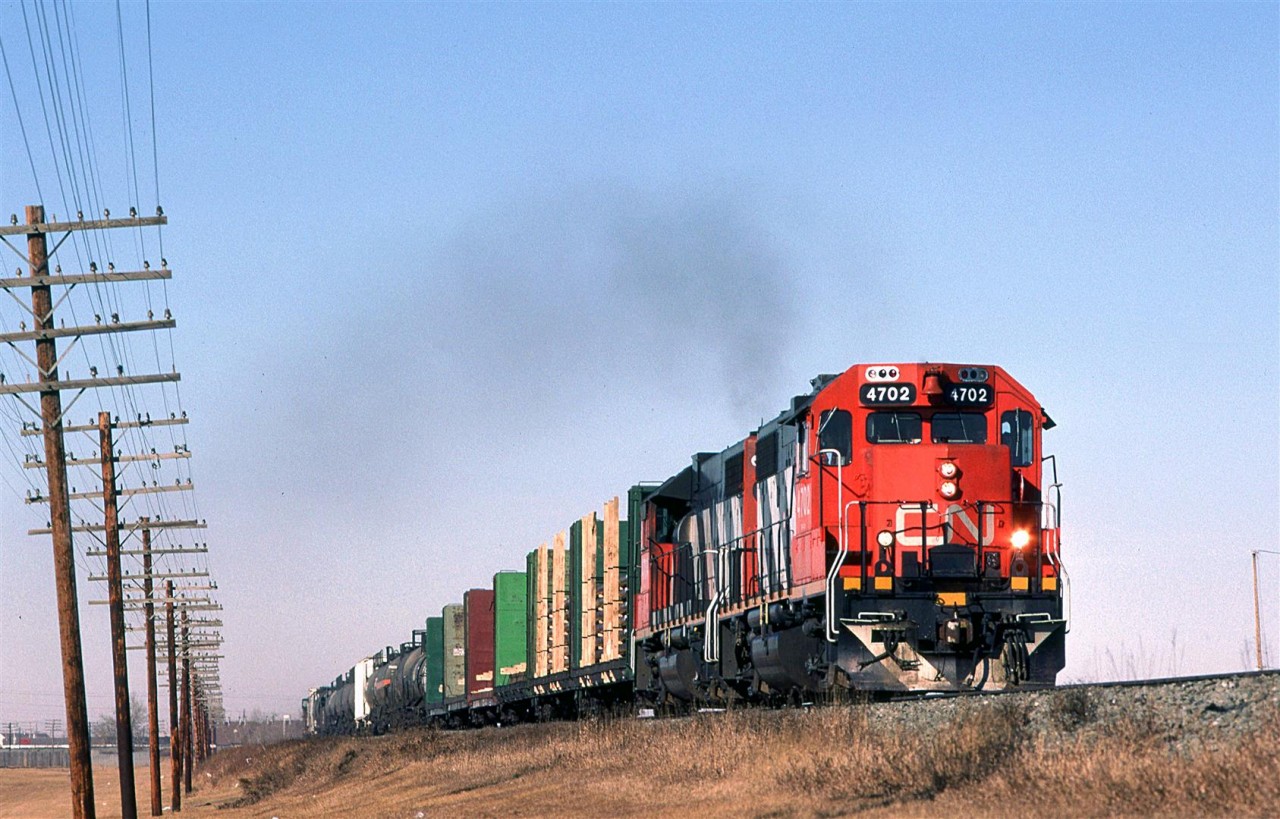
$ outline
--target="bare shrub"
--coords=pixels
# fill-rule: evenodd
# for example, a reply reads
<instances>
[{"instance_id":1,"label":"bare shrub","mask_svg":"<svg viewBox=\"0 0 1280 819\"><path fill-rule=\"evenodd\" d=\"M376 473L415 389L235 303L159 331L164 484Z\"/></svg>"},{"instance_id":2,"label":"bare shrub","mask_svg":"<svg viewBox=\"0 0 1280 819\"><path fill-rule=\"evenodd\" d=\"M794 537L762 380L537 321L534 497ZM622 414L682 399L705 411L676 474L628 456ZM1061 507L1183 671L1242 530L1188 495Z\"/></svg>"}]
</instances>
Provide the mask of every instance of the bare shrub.
<instances>
[{"instance_id":1,"label":"bare shrub","mask_svg":"<svg viewBox=\"0 0 1280 819\"><path fill-rule=\"evenodd\" d=\"M1086 725L1092 724L1097 718L1097 705L1088 689L1082 688L1064 689L1052 696L1049 705L1049 720L1053 727L1066 732L1072 732Z\"/></svg>"},{"instance_id":2,"label":"bare shrub","mask_svg":"<svg viewBox=\"0 0 1280 819\"><path fill-rule=\"evenodd\" d=\"M1017 753L1023 742L1026 713L1022 707L1002 702L965 708L950 722L935 731L911 733L885 728L868 728L866 719L835 709L822 721L826 730L805 732L791 739L792 751L778 773L778 784L812 796L834 800L863 799L882 804L913 799L930 799L947 790L983 780Z\"/></svg>"}]
</instances>

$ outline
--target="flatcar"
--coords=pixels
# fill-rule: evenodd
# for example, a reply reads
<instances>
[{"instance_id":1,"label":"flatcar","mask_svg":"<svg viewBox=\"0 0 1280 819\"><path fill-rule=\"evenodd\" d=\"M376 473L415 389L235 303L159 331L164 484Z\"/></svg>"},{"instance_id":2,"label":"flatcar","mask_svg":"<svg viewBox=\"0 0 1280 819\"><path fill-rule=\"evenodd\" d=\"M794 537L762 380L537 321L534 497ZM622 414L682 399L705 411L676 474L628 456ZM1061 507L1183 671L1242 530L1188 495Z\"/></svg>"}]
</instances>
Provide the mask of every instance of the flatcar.
<instances>
[{"instance_id":1,"label":"flatcar","mask_svg":"<svg viewBox=\"0 0 1280 819\"><path fill-rule=\"evenodd\" d=\"M724 450L694 454L690 465L660 482L638 483L628 490L625 520L618 498L582 518L526 556L524 572L498 572L492 590L473 590L414 632L412 641L370 656L302 701L308 726L317 733L377 731L420 722L459 725L578 716L603 710L676 710L733 703L787 703L845 694L977 690L1053 685L1065 662L1067 577L1060 553L1060 492L1055 459L1042 453L1042 433L1054 424L1033 395L999 366L965 364L901 363L854 366L841 374L820 376L785 411Z\"/></svg>"}]
</instances>

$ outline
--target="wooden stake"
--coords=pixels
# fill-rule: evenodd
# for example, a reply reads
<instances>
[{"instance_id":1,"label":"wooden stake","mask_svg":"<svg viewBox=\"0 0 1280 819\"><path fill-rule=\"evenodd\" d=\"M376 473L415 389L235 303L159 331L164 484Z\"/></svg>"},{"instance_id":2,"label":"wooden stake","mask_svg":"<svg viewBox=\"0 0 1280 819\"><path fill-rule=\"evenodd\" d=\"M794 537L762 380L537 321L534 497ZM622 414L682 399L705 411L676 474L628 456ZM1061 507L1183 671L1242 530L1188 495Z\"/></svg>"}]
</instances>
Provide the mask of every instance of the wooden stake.
<instances>
[{"instance_id":1,"label":"wooden stake","mask_svg":"<svg viewBox=\"0 0 1280 819\"><path fill-rule=\"evenodd\" d=\"M620 541L619 498L615 497L605 503L604 514L604 642L602 650L602 660L607 661L620 658L621 654L620 605L621 598L620 579Z\"/></svg>"},{"instance_id":2,"label":"wooden stake","mask_svg":"<svg viewBox=\"0 0 1280 819\"><path fill-rule=\"evenodd\" d=\"M579 591L581 605L579 614L580 620L580 667L587 667L595 664L597 660L597 550L597 515L593 512L581 518L581 552L580 556L581 572Z\"/></svg>"},{"instance_id":3,"label":"wooden stake","mask_svg":"<svg viewBox=\"0 0 1280 819\"><path fill-rule=\"evenodd\" d=\"M549 609L548 602L548 571L547 544L543 543L538 547L536 560L535 609L535 629L534 634L535 656L535 673L537 677L544 677L549 673L548 650L549 625L548 618Z\"/></svg>"},{"instance_id":4,"label":"wooden stake","mask_svg":"<svg viewBox=\"0 0 1280 819\"><path fill-rule=\"evenodd\" d=\"M568 613L569 601L566 565L566 548L567 534L563 531L555 535L552 556L552 610L551 673L566 672L569 668L569 630Z\"/></svg>"}]
</instances>

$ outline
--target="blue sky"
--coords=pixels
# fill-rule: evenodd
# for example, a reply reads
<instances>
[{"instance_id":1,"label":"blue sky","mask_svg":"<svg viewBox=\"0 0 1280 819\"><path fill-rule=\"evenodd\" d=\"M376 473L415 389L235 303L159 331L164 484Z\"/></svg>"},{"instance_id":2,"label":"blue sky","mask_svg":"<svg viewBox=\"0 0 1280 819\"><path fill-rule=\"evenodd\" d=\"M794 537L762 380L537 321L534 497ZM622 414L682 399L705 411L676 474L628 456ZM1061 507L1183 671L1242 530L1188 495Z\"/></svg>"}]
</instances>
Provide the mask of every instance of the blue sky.
<instances>
[{"instance_id":1,"label":"blue sky","mask_svg":"<svg viewBox=\"0 0 1280 819\"><path fill-rule=\"evenodd\" d=\"M810 376L863 362L925 359L1001 364L1032 389L1060 425L1046 436L1065 482L1065 549L1074 582L1067 679L1240 668L1252 637L1248 550L1278 547L1280 25L1273 4L562 5L156 3L152 8L159 174L178 330L173 336L199 501L225 612L227 709L278 711L455 599L633 481L669 476L695 451L726 446L805 389ZM48 545L22 534L35 516L13 496L0 507L1 716L58 716L57 663ZM129 203L114 7L74 7L106 197L117 213ZM0 2L0 28L42 186L54 179L18 3ZM143 5L124 3L122 17L145 212L154 207ZM0 94L0 206L16 211L36 195L11 96ZM105 616L84 612L93 714L110 709ZM1280 662L1280 566L1263 559L1270 650ZM0 463L12 488L23 489L22 469Z\"/></svg>"}]
</instances>

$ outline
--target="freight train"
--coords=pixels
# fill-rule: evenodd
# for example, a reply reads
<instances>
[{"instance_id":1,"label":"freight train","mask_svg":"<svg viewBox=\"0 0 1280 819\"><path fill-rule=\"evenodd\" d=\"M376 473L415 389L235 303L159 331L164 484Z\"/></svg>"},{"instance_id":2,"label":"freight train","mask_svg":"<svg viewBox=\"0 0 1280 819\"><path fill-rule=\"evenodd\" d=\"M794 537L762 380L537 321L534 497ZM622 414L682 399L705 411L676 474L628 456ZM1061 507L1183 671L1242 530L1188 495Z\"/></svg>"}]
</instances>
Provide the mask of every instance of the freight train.
<instances>
[{"instance_id":1,"label":"freight train","mask_svg":"<svg viewBox=\"0 0 1280 819\"><path fill-rule=\"evenodd\" d=\"M412 640L379 651L303 699L304 718L313 733L379 732L408 724L475 725L634 710L647 713L731 704L803 702L845 694L977 690L1053 685L1065 661L1067 575L1060 556L1060 489L1054 457L1042 454L1042 432L1055 425L1033 395L999 366L924 363L857 365L840 374L820 376L780 414L723 451L695 453L690 465L660 483L638 483L627 492L625 519L617 497L527 554L523 571L499 571L490 589L472 589L412 633Z\"/></svg>"}]
</instances>

